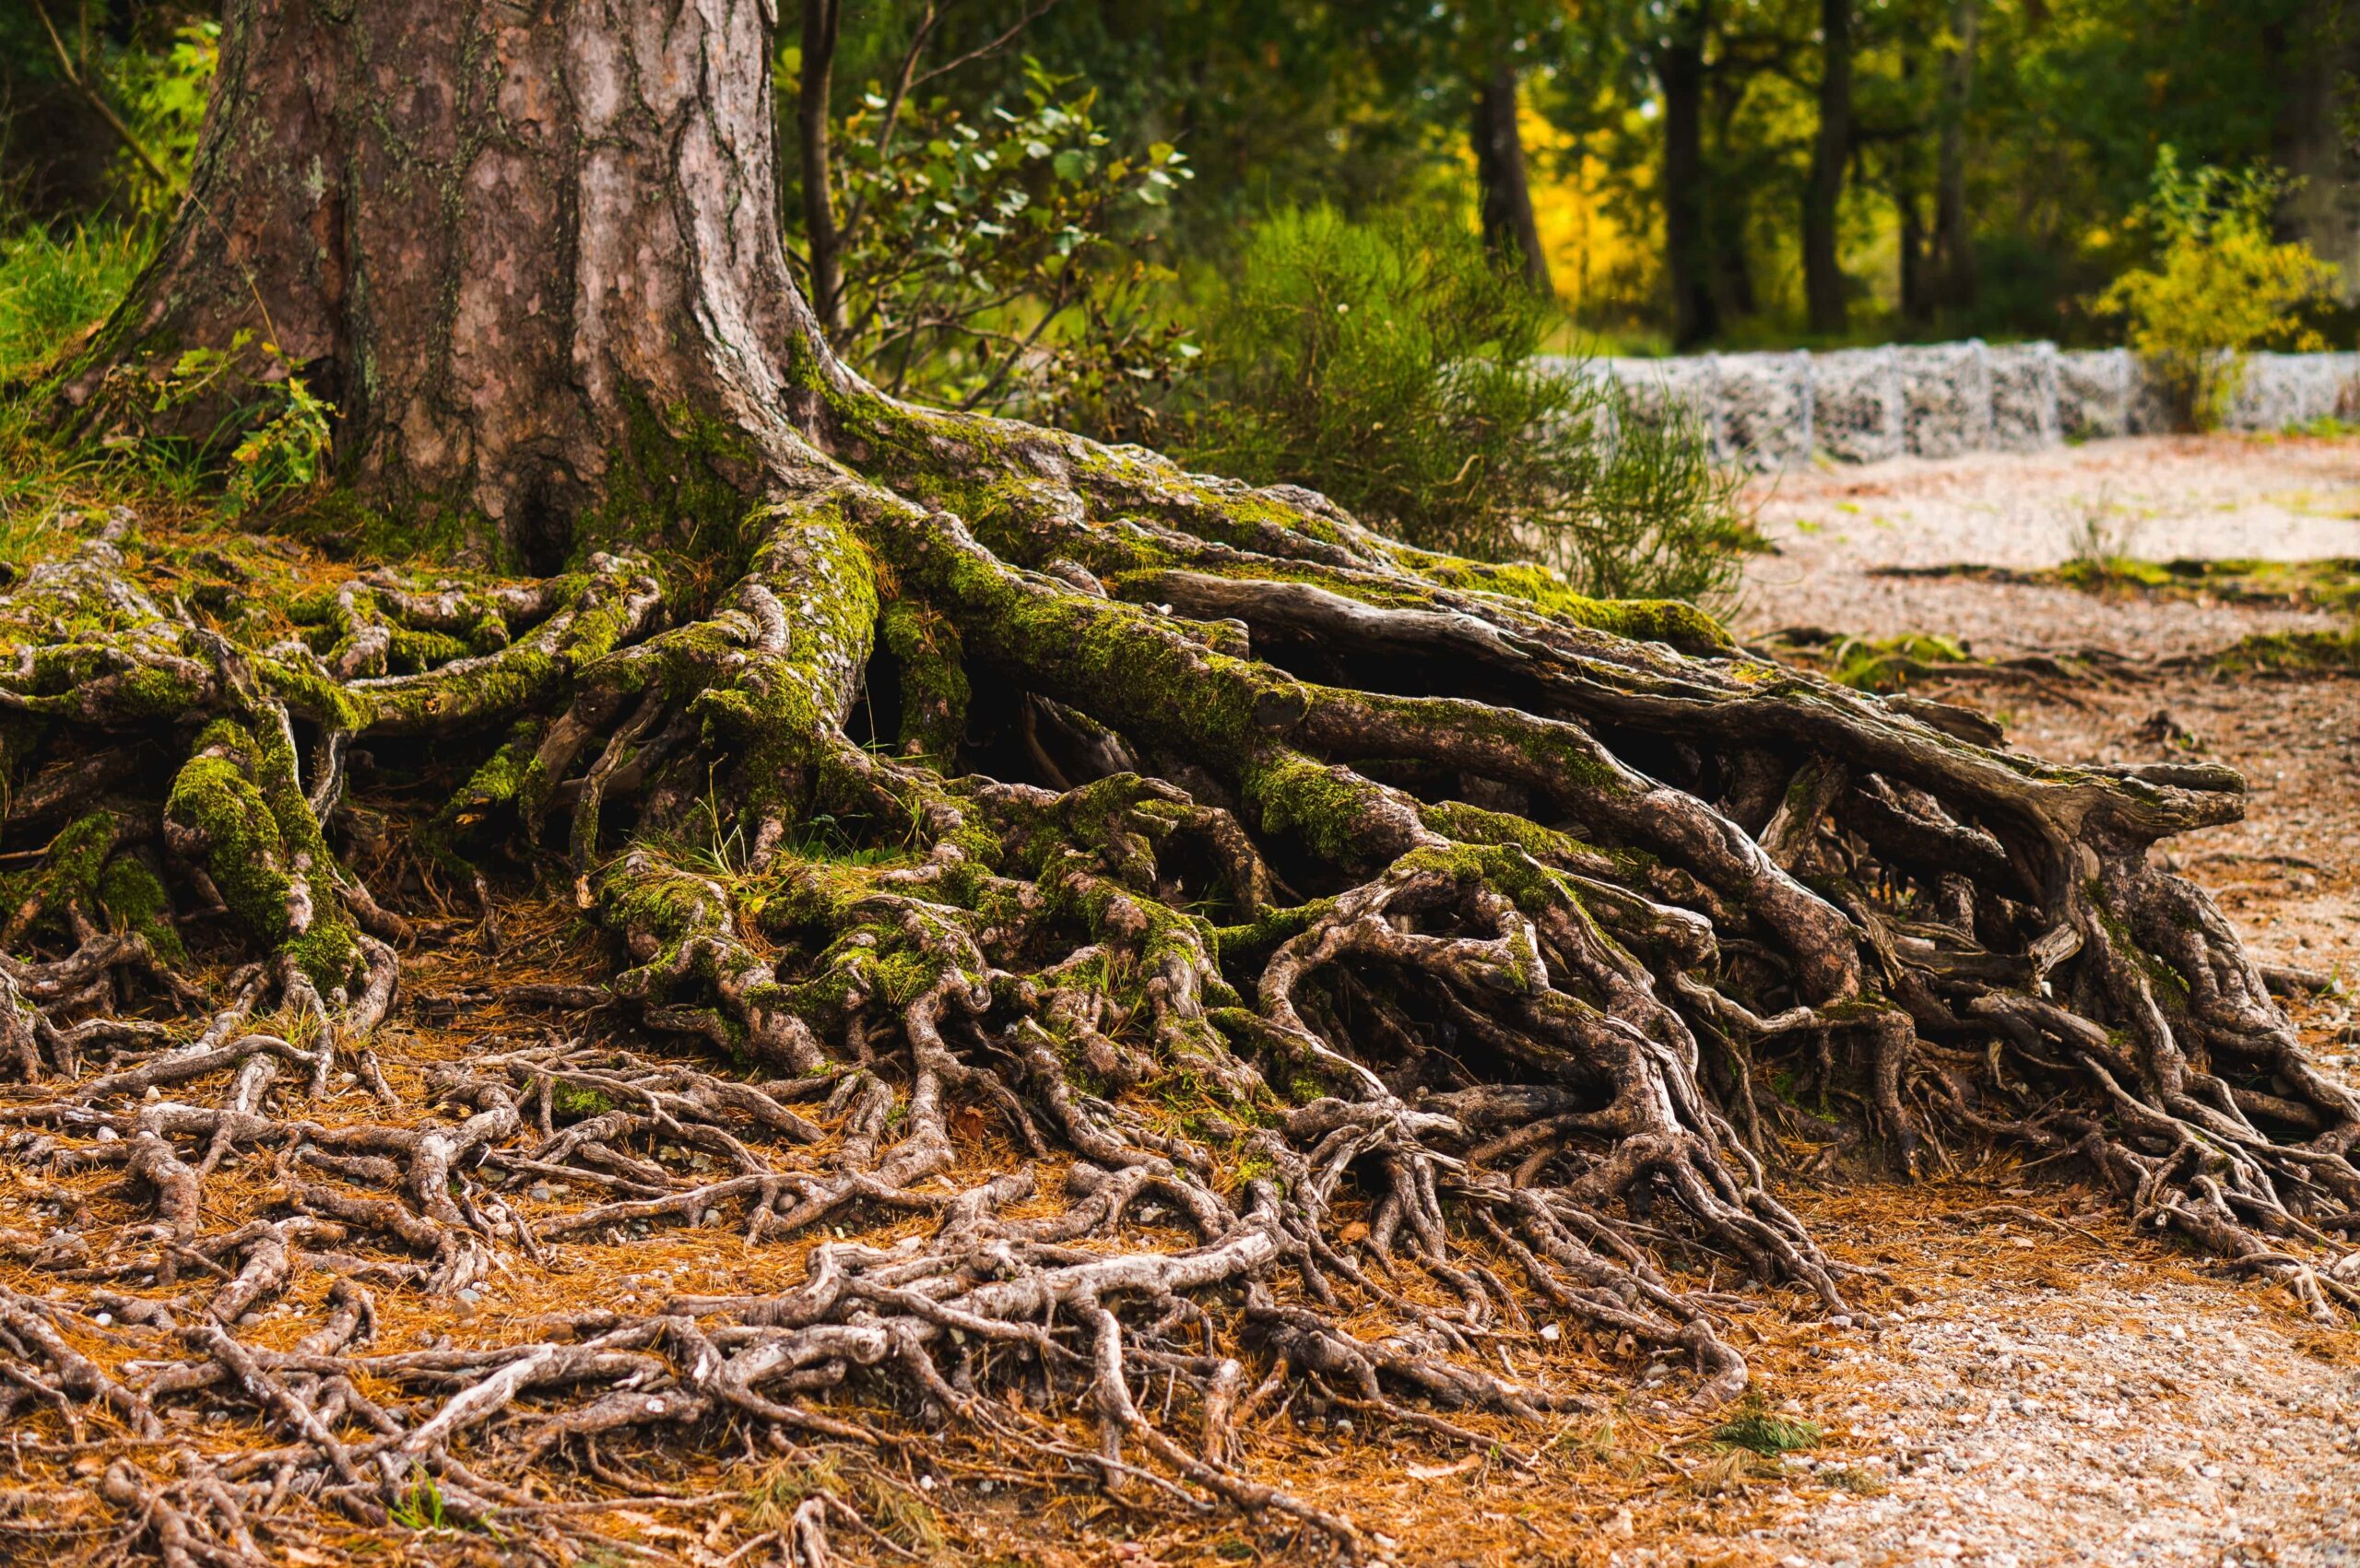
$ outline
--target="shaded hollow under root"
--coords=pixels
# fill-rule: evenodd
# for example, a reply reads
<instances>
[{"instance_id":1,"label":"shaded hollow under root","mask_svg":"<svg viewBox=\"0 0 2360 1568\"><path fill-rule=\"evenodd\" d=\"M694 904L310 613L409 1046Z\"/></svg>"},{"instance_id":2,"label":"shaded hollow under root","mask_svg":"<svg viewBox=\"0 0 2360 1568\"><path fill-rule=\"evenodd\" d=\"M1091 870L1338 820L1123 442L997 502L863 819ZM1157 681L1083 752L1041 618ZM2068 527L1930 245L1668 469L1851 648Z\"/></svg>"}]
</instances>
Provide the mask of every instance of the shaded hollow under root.
<instances>
[{"instance_id":1,"label":"shaded hollow under root","mask_svg":"<svg viewBox=\"0 0 2360 1568\"><path fill-rule=\"evenodd\" d=\"M782 436L735 581L692 589L621 553L543 582L366 572L285 612L206 619L142 587L126 519L0 595L11 839L23 843L0 983L10 1162L56 1196L0 1295L0 1410L69 1435L159 1432L175 1408L245 1408L268 1443L113 1464L100 1491L142 1548L175 1563L249 1561L288 1508L415 1527L423 1487L442 1517L562 1534L549 1491L620 1444L888 1440L861 1412L881 1399L1059 1472L1290 1519L1362 1551L1354 1523L1255 1478L1250 1426L1303 1387L1453 1444L1491 1444L1476 1416L1541 1423L1586 1397L1498 1367L1545 1315L1687 1359L1708 1403L1746 1386L1721 1299L1681 1281L1708 1262L1841 1310L1847 1278L1773 1192L1768 1162L1796 1141L1862 1149L1907 1173L1942 1168L1967 1139L2078 1156L2147 1222L2292 1288L2326 1318L2360 1305L2352 1284L2317 1266L2360 1210L2360 1103L2314 1069L2227 923L2149 846L2243 811L2243 781L2218 767L2062 768L1994 748L1973 714L1861 695L1750 657L1682 606L1587 602L1543 574L1410 551L1298 490L1248 490L1061 436L903 407L840 375L828 415L870 454L860 476ZM494 1041L395 1090L375 1055L412 926L526 875L577 912L610 980L513 996L604 1021L533 1045ZM412 1350L374 1338L386 1293L455 1294L550 1255L716 1225L760 1247L813 1244L798 1285L553 1315L478 1343ZM337 1277L318 1326L289 1350L249 1332L321 1269ZM78 1174L110 1172L147 1220L99 1246ZM781 1538L809 1561L861 1519L839 1501L801 1506ZM369 796L400 768L449 800L404 832ZM247 1170L268 1182L234 1224L207 1194ZM579 1201L537 1215L519 1195L557 1185ZM1005 1168L975 1173L979 1127Z\"/></svg>"}]
</instances>

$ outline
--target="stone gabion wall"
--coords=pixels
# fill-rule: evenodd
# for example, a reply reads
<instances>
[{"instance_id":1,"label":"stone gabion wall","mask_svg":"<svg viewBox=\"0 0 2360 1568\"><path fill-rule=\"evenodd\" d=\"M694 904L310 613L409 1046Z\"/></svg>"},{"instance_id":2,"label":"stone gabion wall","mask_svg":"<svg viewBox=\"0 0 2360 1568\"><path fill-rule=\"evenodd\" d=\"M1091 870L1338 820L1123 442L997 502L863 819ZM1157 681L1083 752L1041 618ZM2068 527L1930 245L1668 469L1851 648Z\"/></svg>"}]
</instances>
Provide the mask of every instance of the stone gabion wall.
<instances>
[{"instance_id":1,"label":"stone gabion wall","mask_svg":"<svg viewBox=\"0 0 2360 1568\"><path fill-rule=\"evenodd\" d=\"M2070 440L2167 431L2170 415L2142 362L2127 349L2062 350L2047 342L2001 346L1967 342L1858 349L1553 361L1562 373L1610 377L1623 388L1633 419L1659 419L1680 407L1702 421L1722 458L1770 470L1823 454L1838 462L1864 463L1906 454L1937 457L1985 450L2030 451ZM2257 354L2248 356L2244 381L2225 419L2229 429L2278 431L2325 418L2360 419L2360 353Z\"/></svg>"}]
</instances>

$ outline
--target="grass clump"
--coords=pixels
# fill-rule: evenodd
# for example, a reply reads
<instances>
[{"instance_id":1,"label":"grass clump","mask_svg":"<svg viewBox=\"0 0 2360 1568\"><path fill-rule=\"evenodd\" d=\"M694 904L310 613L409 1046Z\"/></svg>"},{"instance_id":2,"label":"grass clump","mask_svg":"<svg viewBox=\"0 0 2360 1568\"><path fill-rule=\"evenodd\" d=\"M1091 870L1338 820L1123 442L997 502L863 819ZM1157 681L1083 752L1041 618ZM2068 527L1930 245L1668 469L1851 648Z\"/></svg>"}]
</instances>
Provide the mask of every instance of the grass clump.
<instances>
[{"instance_id":1,"label":"grass clump","mask_svg":"<svg viewBox=\"0 0 2360 1568\"><path fill-rule=\"evenodd\" d=\"M145 229L96 222L58 231L32 223L0 238L0 383L29 375L52 360L110 313L146 261L152 244Z\"/></svg>"},{"instance_id":2,"label":"grass clump","mask_svg":"<svg viewBox=\"0 0 2360 1568\"><path fill-rule=\"evenodd\" d=\"M1713 1431L1715 1442L1767 1457L1811 1449L1821 1442L1824 1433L1819 1424L1798 1418L1791 1418L1773 1412L1758 1396L1749 1396L1734 1417Z\"/></svg>"},{"instance_id":3,"label":"grass clump","mask_svg":"<svg viewBox=\"0 0 2360 1568\"><path fill-rule=\"evenodd\" d=\"M757 1529L788 1530L797 1505L816 1496L831 1496L853 1507L879 1533L903 1550L924 1559L946 1550L949 1539L937 1510L920 1493L866 1463L851 1462L823 1450L805 1459L782 1461L764 1469L744 1491L749 1526Z\"/></svg>"}]
</instances>

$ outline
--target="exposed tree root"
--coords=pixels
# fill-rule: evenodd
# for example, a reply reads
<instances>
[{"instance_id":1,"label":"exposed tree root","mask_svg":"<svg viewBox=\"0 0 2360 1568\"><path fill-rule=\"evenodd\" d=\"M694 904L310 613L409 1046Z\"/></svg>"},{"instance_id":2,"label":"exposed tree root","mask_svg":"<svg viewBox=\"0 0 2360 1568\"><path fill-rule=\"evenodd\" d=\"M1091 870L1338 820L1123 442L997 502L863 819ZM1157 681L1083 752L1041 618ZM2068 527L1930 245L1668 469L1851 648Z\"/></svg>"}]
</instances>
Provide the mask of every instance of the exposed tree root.
<instances>
[{"instance_id":1,"label":"exposed tree root","mask_svg":"<svg viewBox=\"0 0 2360 1568\"><path fill-rule=\"evenodd\" d=\"M1583 1397L1494 1368L1541 1313L1687 1358L1706 1403L1747 1385L1718 1299L1679 1279L1705 1261L1844 1309L1847 1279L1771 1191L1767 1169L1800 1141L1931 1170L1969 1139L2079 1156L2147 1223L2295 1290L2324 1318L2360 1306L2360 1291L2318 1266L2360 1208L2360 1103L2312 1068L2258 970L2203 893L2153 864L2150 844L2242 811L2243 782L2217 767L2059 768L1999 749L1971 713L1869 697L1750 657L1680 606L1590 604L1536 572L1433 558L1385 542L1301 491L1248 491L1045 433L897 407L844 376L827 389L839 449L863 445L872 482L785 441L738 581L698 593L621 554L553 581L351 575L300 603L215 619L142 589L126 518L0 596L12 839L48 846L17 875L0 991L11 1167L45 1191L46 1231L11 1237L20 1278L57 1288L0 1291L0 1409L67 1438L163 1438L180 1410L236 1409L257 1436L244 1450L147 1443L103 1470L119 1542L180 1565L249 1562L294 1505L383 1526L477 1525L549 1546L571 1529L551 1477L608 1478L600 1445L760 1433L879 1444L878 1400L1103 1484L1297 1521L1355 1556L1371 1549L1353 1522L1254 1478L1249 1424L1295 1390L1475 1446L1465 1411L1540 1422ZM517 863L572 904L615 963L608 990L546 984L512 999L596 1019L589 1032L495 1042L396 1088L376 1055L415 923L479 911ZM753 1248L808 1246L801 1286L569 1313L493 1343L397 1348L375 1334L387 1292L470 1293L520 1258L723 1225ZM829 1495L798 1503L773 1544L806 1564L868 1526ZM405 837L353 792L395 777L444 789ZM71 1178L103 1170L149 1218L100 1234ZM297 1344L254 1331L323 1269L337 1281ZM1013 1167L953 1181L985 1126ZM219 1200L229 1173L268 1172L264 1199ZM536 1217L522 1193L557 1186L579 1205Z\"/></svg>"}]
</instances>

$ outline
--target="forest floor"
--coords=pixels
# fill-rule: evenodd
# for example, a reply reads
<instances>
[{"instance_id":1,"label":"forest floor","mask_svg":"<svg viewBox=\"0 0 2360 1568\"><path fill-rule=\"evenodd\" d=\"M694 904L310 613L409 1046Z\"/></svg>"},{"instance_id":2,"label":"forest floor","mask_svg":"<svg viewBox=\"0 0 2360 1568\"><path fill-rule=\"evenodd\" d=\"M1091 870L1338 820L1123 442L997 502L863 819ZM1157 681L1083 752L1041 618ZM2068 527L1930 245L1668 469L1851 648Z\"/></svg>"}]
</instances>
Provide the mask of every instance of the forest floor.
<instances>
[{"instance_id":1,"label":"forest floor","mask_svg":"<svg viewBox=\"0 0 2360 1568\"><path fill-rule=\"evenodd\" d=\"M1564 1468L1528 1473L1502 1464L1424 1480L1425 1459L1361 1465L1361 1516L1400 1539L1405 1562L1861 1568L1925 1564L2360 1564L2360 1333L2315 1326L2292 1303L2129 1226L2117 1201L2047 1172L1994 1163L1913 1187L1846 1180L1793 1191L1794 1204L1836 1256L1882 1272L1851 1325L1761 1318L1745 1348L1771 1409L1821 1427L1820 1444L1774 1461L1712 1442L1715 1421L1635 1391L1608 1421L1573 1436ZM2335 631L2340 616L2319 609L1952 576L1882 576L1878 569L1979 564L2027 574L2093 556L2300 560L2360 557L2360 442L2218 437L2113 441L2033 454L1989 454L1788 474L1753 488L1759 526L1776 549L1750 565L1737 626L1749 636L1802 625L1867 638L1936 633L1988 658L2107 649L2141 661L2203 654L2260 632ZM2360 990L2360 680L2346 673L2231 677L2190 667L2135 678L2020 682L1954 680L1912 689L1991 713L2020 749L2059 760L2212 758L2243 769L2254 790L2248 820L2174 841L2181 866L2211 890L2264 961L2336 973ZM2332 995L2296 1005L2307 1042L2329 1066L2360 1083L2360 1024Z\"/></svg>"},{"instance_id":2,"label":"forest floor","mask_svg":"<svg viewBox=\"0 0 2360 1568\"><path fill-rule=\"evenodd\" d=\"M2360 1564L2360 1332L2314 1326L2286 1297L2127 1225L2118 1200L2075 1185L2070 1167L2034 1169L1955 1149L1957 1168L1911 1186L1860 1176L1787 1177L1782 1190L1835 1256L1870 1271L1834 1319L1796 1295L1738 1288L1732 1339L1752 1363L1760 1404L1737 1412L1690 1407L1688 1371L1564 1328L1499 1350L1512 1375L1588 1395L1591 1407L1547 1432L1467 1416L1495 1445L1478 1453L1296 1401L1258 1420L1250 1436L1250 1472L1357 1518L1389 1561L1405 1565L1582 1564L1584 1568L2046 1563ZM2344 622L2319 610L2148 592L2099 594L1988 578L1876 576L1879 567L1972 563L2030 572L2090 554L2302 560L2360 555L2360 442L2227 440L2104 442L2069 451L1796 474L1757 491L1761 527L1778 550L1752 561L1739 629L1752 636L1804 622L1857 635L1942 634L1997 656L2104 645L2143 660L2202 653L2257 631L2331 630ZM866 1456L830 1449L638 1451L595 1479L644 1501L571 1503L608 1543L580 1560L731 1565L775 1560L741 1550L817 1486L850 1496L897 1544L837 1539L844 1561L1133 1568L1322 1561L1324 1551L1276 1524L1105 1494L950 1428ZM2266 961L2360 977L2360 678L2329 673L2230 679L2193 666L2072 679L1957 678L1932 690L2000 717L2014 745L2056 760L2210 757L2244 769L2255 788L2248 820L2173 842ZM723 1288L786 1289L799 1279L808 1239L749 1250L730 1231L695 1226L616 1246L563 1244L457 1302L387 1291L378 1333L386 1346L442 1345L528 1332L544 1315ZM497 956L485 953L466 920L432 921L407 973L408 1011L378 1048L406 1097L433 1064L542 1027L501 1002L510 982L591 978L579 932L533 902L516 906ZM331 1525L284 1559L298 1565L513 1561L501 1541L445 1530L359 1531ZM2307 1043L2331 1069L2360 1079L2360 1023L2331 994L2295 1004ZM1018 1155L953 1121L961 1184ZM1731 1445L1733 1414L1761 1432L1784 1420L1784 1456ZM79 1489L98 1473L97 1446L53 1451ZM23 1222L30 1190L0 1190L0 1232ZM255 1324L266 1336L299 1333L304 1315L286 1306ZM173 1439L232 1440L210 1417ZM518 1200L544 1211L564 1197L536 1186Z\"/></svg>"},{"instance_id":3,"label":"forest floor","mask_svg":"<svg viewBox=\"0 0 2360 1568\"><path fill-rule=\"evenodd\" d=\"M1909 1202L1873 1188L1821 1193L1804 1209L1836 1250L1889 1269L1899 1303L1828 1339L1826 1359L1795 1377L1787 1394L1829 1429L1828 1444L1743 1511L1691 1510L1613 1554L1617 1561L1805 1563L2360 1563L2360 1335L2313 1328L2290 1304L2130 1233L2115 1207L2030 1173L1986 1173ZM1874 567L1966 562L2036 570L2096 551L2148 559L2360 557L2360 443L2224 438L2111 442L2034 455L1902 462L1798 476L1762 488L1761 525L1780 552L1754 563L1740 625L1753 632L1805 620L1863 635L1943 633L1988 656L2100 646L2147 658L2199 653L2260 631L2332 629L2323 612L1961 579L1873 577ZM2360 692L2350 675L2230 678L2190 668L2146 679L2027 687L1947 683L1935 694L1992 712L2020 749L2063 760L2216 758L2246 772L2254 791L2247 821L2175 841L2174 854L2216 896L2263 960L2360 980ZM2299 1008L2308 1043L2334 1068L2360 1079L2360 1035L2344 1007L2326 997ZM1837 1467L1870 1469L1883 1491L1825 1484Z\"/></svg>"},{"instance_id":4,"label":"forest floor","mask_svg":"<svg viewBox=\"0 0 2360 1568\"><path fill-rule=\"evenodd\" d=\"M1690 1409L1668 1369L1599 1377L1600 1409L1538 1444L1525 1432L1479 1459L1299 1413L1261 1426L1257 1473L1354 1514L1403 1564L1893 1568L1919 1564L2360 1564L2360 1332L2316 1326L2290 1300L2128 1225L2118 1201L2059 1173L1995 1161L1911 1186L1859 1178L1790 1185L1789 1198L1835 1256L1878 1272L1849 1323L1787 1312L1773 1299L1736 1329L1767 1413L1819 1427L1816 1444L1774 1458L1721 1442L1729 1414ZM2336 630L2339 617L2314 609L1943 576L1880 577L1878 567L1978 564L2030 572L2089 555L2301 560L2360 556L2360 442L2222 438L2110 442L2025 456L1988 454L1791 475L1756 489L1759 524L1777 550L1752 562L1737 625L1751 635L1804 622L1862 636L1940 633L1990 657L2104 647L2143 661L2201 654L2258 632ZM2020 749L2064 760L2212 758L2245 770L2254 787L2248 820L2175 841L2175 855L2217 897L2264 961L2336 973L2360 990L2360 678L2336 673L2229 678L2195 667L2086 681L1943 681L1931 693L1992 713ZM1244 1533L1159 1526L1084 1506L1068 1520L970 1513L962 1522L977 1555L1130 1568L1291 1558ZM2333 993L2294 1004L2307 1043L2329 1066L2360 1082L2360 1023ZM1516 1369L1581 1383L1598 1375L1568 1338L1554 1365Z\"/></svg>"}]
</instances>

